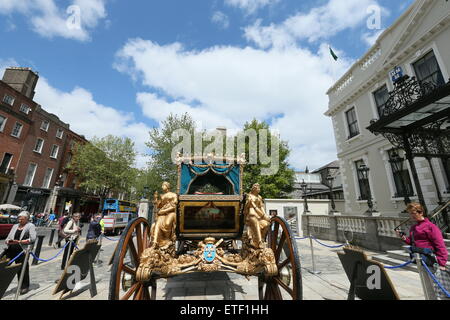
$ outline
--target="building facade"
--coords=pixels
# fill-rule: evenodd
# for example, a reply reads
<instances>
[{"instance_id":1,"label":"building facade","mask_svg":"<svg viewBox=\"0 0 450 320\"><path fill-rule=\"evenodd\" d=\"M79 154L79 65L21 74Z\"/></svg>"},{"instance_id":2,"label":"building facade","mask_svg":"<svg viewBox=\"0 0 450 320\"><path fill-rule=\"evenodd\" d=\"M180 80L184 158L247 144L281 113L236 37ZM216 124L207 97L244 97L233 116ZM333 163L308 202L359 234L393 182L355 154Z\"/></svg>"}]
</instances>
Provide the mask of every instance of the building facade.
<instances>
[{"instance_id":1,"label":"building facade","mask_svg":"<svg viewBox=\"0 0 450 320\"><path fill-rule=\"evenodd\" d=\"M430 84L437 87L445 86L450 77L450 6L446 1L417 0L407 10L391 27L384 31L371 49L328 91L329 101L329 108L326 114L332 119L337 147L345 200L345 215L361 215L366 212L369 199L373 199L374 206L382 216L399 216L408 201L422 201L430 211L449 198L450 183L448 158L412 156L394 144L384 135L376 135L367 129L373 123L378 121L385 116L387 105L392 105L393 91L399 86L398 79L408 76L415 80L422 90ZM433 117L433 112L430 107L428 116ZM365 165L370 171L360 170ZM405 126L410 124L405 121Z\"/></svg>"}]
</instances>

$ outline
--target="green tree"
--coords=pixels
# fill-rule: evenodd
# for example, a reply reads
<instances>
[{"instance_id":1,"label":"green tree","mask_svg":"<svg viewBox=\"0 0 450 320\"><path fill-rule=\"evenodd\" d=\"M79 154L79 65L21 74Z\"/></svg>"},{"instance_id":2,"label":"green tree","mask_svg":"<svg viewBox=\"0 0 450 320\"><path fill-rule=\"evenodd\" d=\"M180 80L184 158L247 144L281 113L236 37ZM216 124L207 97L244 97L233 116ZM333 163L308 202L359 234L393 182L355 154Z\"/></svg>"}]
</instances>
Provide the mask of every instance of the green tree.
<instances>
[{"instance_id":1,"label":"green tree","mask_svg":"<svg viewBox=\"0 0 450 320\"><path fill-rule=\"evenodd\" d=\"M290 151L287 142L279 140L278 136L273 136L279 146L279 169L275 174L267 175L262 174L261 170L270 166L261 163L261 159L258 157L258 164L247 164L244 169L243 187L245 192L250 192L252 185L258 182L261 186L261 197L266 198L285 199L290 197L290 193L292 193L295 180L295 171L291 168L289 166L287 159L290 153ZM270 126L265 122L260 122L255 119L244 124L244 132L249 129L253 129L257 132L258 142L261 138L261 134L260 130L267 130L268 132L267 138L268 154L269 158L271 156L272 134L270 131ZM246 161L249 162L249 154L250 150L249 146L250 140L247 138L245 142ZM259 144L258 146L258 156L259 154Z\"/></svg>"},{"instance_id":2,"label":"green tree","mask_svg":"<svg viewBox=\"0 0 450 320\"><path fill-rule=\"evenodd\" d=\"M150 190L155 190L160 191L162 182L167 181L172 185L173 192L177 184L177 166L172 160L172 152L178 142L172 139L172 134L177 130L184 129L191 133L192 141L192 147L196 128L194 120L187 113L181 116L170 114L167 119L162 122L160 128L153 128L150 132L150 140L145 144L153 151L150 155L151 161L150 159L149 167L145 172L144 179L151 188L156 188ZM192 149L186 152L191 153Z\"/></svg>"},{"instance_id":3,"label":"green tree","mask_svg":"<svg viewBox=\"0 0 450 320\"><path fill-rule=\"evenodd\" d=\"M136 180L137 169L133 168L137 154L134 147L134 142L128 138L122 138L109 135L103 138L93 138L90 143L76 145L72 159L68 167L81 179L80 187L90 190L96 190L101 198L101 205L110 192L117 194L122 193L131 194Z\"/></svg>"}]
</instances>

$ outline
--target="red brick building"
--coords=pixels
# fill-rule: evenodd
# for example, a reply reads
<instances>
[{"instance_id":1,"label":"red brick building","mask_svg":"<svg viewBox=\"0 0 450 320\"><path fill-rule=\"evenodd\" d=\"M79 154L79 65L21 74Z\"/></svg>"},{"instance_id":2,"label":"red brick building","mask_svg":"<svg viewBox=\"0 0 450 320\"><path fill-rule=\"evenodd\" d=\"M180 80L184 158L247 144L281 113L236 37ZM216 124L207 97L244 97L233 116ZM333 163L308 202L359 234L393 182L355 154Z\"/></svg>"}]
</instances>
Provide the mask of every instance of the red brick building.
<instances>
[{"instance_id":1,"label":"red brick building","mask_svg":"<svg viewBox=\"0 0 450 320\"><path fill-rule=\"evenodd\" d=\"M12 82L13 87L0 80L0 180L0 204L8 201L7 197L13 185L14 179L14 175L18 170L19 165L23 151L23 147L33 124L32 118L38 105L31 99L34 95L34 89L31 84L36 83L37 75L28 69L10 69L21 74L14 77L8 73L8 79ZM18 78L23 78L24 85L20 86L13 83L21 80Z\"/></svg>"},{"instance_id":2,"label":"red brick building","mask_svg":"<svg viewBox=\"0 0 450 320\"><path fill-rule=\"evenodd\" d=\"M70 126L59 119L56 115L46 112L43 108L33 101L35 87L39 77L30 68L7 68L0 86L0 203L9 203L24 207L32 213L47 213L51 211L61 214L66 208L66 204L70 202L72 206L69 211L72 212L84 210L90 213L97 212L99 202L95 203L96 197L88 196L79 190L79 183L76 176L67 169L67 165L70 161L73 154L72 150L75 143L88 143L85 138L70 130Z\"/></svg>"}]
</instances>

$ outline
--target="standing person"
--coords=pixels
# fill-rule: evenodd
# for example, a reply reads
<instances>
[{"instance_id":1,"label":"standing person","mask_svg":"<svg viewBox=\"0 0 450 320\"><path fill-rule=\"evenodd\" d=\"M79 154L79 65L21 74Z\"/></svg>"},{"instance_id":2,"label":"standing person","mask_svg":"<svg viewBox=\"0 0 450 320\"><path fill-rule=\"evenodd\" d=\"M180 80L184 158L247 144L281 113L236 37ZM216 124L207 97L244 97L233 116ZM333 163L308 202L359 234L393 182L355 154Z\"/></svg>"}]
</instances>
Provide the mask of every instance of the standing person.
<instances>
[{"instance_id":1,"label":"standing person","mask_svg":"<svg viewBox=\"0 0 450 320\"><path fill-rule=\"evenodd\" d=\"M445 267L448 260L448 252L440 229L429 220L421 204L417 203L409 203L406 209L412 219L416 224L411 227L409 237L396 230L397 233L405 243L412 246L412 250L416 248L421 251L421 249L427 249L431 254L425 254L426 259L436 277L444 286L447 291L450 291L450 275ZM437 297L444 298L445 296L438 286L434 284L434 289Z\"/></svg>"},{"instance_id":2,"label":"standing person","mask_svg":"<svg viewBox=\"0 0 450 320\"><path fill-rule=\"evenodd\" d=\"M81 215L80 213L76 213L74 214L73 214L72 218L67 224L64 228L64 234L68 235L68 238L66 239L66 243L70 241L72 243L65 247L65 248L61 266L61 270L64 270L66 265L66 260L68 260L72 254L81 233L80 222Z\"/></svg>"},{"instance_id":3,"label":"standing person","mask_svg":"<svg viewBox=\"0 0 450 320\"><path fill-rule=\"evenodd\" d=\"M18 224L14 225L9 234L6 240L6 243L8 246L6 253L7 258L11 260L15 258L19 254L23 251L21 245L31 245L35 243L36 237L36 230L34 224L29 222L29 213L23 210L18 216ZM26 263L25 273L23 279L20 292L21 295L26 294L29 290L30 281L29 272L29 265L28 261L25 261L25 252L19 258L15 260L16 264L22 263ZM18 273L18 279L20 279L22 269L20 269Z\"/></svg>"},{"instance_id":4,"label":"standing person","mask_svg":"<svg viewBox=\"0 0 450 320\"><path fill-rule=\"evenodd\" d=\"M61 248L61 243L65 238L66 240L67 236L64 232L64 228L65 226L70 220L69 216L67 211L65 211L63 216L58 219L58 238L57 242L53 245L56 250L56 247Z\"/></svg>"},{"instance_id":5,"label":"standing person","mask_svg":"<svg viewBox=\"0 0 450 320\"><path fill-rule=\"evenodd\" d=\"M93 219L90 223L89 225L89 229L87 235L87 241L92 240L96 240L101 236L102 232L102 227L100 223L102 218L103 217L99 214L96 214Z\"/></svg>"}]
</instances>

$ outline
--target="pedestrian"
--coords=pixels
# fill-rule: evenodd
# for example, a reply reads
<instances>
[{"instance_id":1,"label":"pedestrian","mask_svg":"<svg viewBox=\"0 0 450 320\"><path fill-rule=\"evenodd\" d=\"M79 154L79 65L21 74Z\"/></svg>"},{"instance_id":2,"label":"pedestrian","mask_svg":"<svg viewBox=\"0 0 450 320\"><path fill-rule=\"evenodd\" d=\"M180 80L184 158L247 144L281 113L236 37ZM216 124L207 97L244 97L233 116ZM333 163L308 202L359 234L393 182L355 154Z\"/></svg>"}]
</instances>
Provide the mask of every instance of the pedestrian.
<instances>
[{"instance_id":1,"label":"pedestrian","mask_svg":"<svg viewBox=\"0 0 450 320\"><path fill-rule=\"evenodd\" d=\"M400 233L400 231L396 230L397 233L407 245L411 245L411 249L412 253L421 253L422 258L427 265L434 274L438 280L443 285L446 290L450 292L450 274L446 267L448 259L448 253L441 230L429 220L421 204L417 203L409 203L406 209L410 216L412 221L417 223L410 228L410 233L408 237L404 234ZM446 297L440 288L434 283L433 284L434 290L438 298L442 299Z\"/></svg>"},{"instance_id":2,"label":"pedestrian","mask_svg":"<svg viewBox=\"0 0 450 320\"><path fill-rule=\"evenodd\" d=\"M63 232L68 236L66 239L66 244L69 243L65 248L61 266L61 270L65 270L66 263L72 254L81 233L80 223L81 213L76 213L72 215L72 219L68 222L64 228Z\"/></svg>"},{"instance_id":3,"label":"pedestrian","mask_svg":"<svg viewBox=\"0 0 450 320\"><path fill-rule=\"evenodd\" d=\"M55 220L56 219L56 215L52 212L54 211L51 211L48 219L49 220L48 227L52 227L51 226Z\"/></svg>"},{"instance_id":4,"label":"pedestrian","mask_svg":"<svg viewBox=\"0 0 450 320\"><path fill-rule=\"evenodd\" d=\"M102 218L100 214L96 214L98 215L95 215L93 220L91 221L89 225L89 229L87 235L87 241L92 240L96 240L101 236L102 232L102 227L100 223Z\"/></svg>"},{"instance_id":5,"label":"pedestrian","mask_svg":"<svg viewBox=\"0 0 450 320\"><path fill-rule=\"evenodd\" d=\"M22 245L33 245L36 239L36 230L34 224L29 222L29 213L23 210L18 216L18 224L14 225L9 234L6 240L6 243L8 246L6 253L6 257L11 260L15 258L19 254L23 251ZM23 281L21 285L20 292L21 295L26 294L29 290L30 281L29 272L29 265L28 261L25 261L25 252L14 262L17 264L21 263L21 264L25 263L26 265L23 278ZM20 279L22 269L20 269L18 273L18 279Z\"/></svg>"},{"instance_id":6,"label":"pedestrian","mask_svg":"<svg viewBox=\"0 0 450 320\"><path fill-rule=\"evenodd\" d=\"M66 225L70 220L69 216L67 211L65 211L63 216L58 219L58 238L57 242L52 246L56 249L56 247L59 248L61 248L61 242L67 238L67 236L64 232L64 228Z\"/></svg>"}]
</instances>

